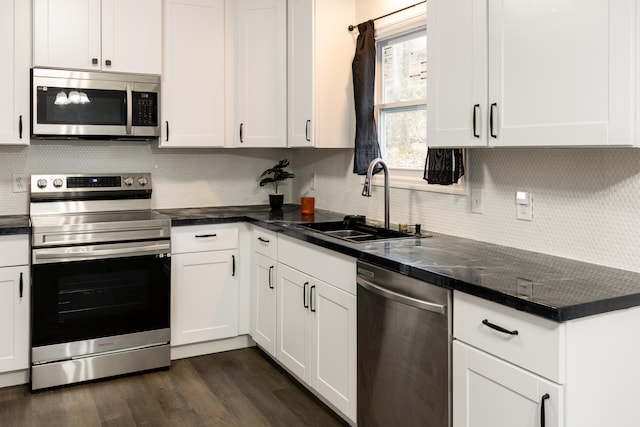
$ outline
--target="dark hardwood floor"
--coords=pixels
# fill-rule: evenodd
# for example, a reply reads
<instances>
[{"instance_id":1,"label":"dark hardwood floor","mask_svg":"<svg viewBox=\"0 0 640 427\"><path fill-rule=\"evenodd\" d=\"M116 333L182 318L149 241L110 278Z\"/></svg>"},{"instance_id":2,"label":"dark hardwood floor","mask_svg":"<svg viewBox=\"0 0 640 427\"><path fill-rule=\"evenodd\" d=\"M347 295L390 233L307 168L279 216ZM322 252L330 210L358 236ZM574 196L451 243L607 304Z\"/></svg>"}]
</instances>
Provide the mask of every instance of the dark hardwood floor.
<instances>
[{"instance_id":1,"label":"dark hardwood floor","mask_svg":"<svg viewBox=\"0 0 640 427\"><path fill-rule=\"evenodd\" d=\"M0 426L66 427L119 426L341 426L348 425L292 378L258 349L254 347L239 350L173 361L170 370L153 372L61 388L30 394L27 385L0 389Z\"/></svg>"}]
</instances>

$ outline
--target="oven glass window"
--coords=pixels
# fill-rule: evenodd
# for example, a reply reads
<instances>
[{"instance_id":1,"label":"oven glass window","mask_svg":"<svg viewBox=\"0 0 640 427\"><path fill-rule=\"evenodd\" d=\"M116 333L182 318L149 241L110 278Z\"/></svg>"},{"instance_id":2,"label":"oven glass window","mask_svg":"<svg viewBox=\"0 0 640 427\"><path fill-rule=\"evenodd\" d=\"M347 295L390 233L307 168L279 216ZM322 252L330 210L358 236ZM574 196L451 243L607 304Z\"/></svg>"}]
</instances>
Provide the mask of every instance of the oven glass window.
<instances>
[{"instance_id":1,"label":"oven glass window","mask_svg":"<svg viewBox=\"0 0 640 427\"><path fill-rule=\"evenodd\" d=\"M104 125L125 126L127 114L126 91L122 90L103 90L68 88L49 87L37 86L37 123L42 124L67 125Z\"/></svg>"},{"instance_id":2,"label":"oven glass window","mask_svg":"<svg viewBox=\"0 0 640 427\"><path fill-rule=\"evenodd\" d=\"M86 261L37 265L33 265L33 329L32 334L33 346L39 346L139 332L169 327L170 265L170 258L161 258L154 256L144 256L94 261Z\"/></svg>"}]
</instances>

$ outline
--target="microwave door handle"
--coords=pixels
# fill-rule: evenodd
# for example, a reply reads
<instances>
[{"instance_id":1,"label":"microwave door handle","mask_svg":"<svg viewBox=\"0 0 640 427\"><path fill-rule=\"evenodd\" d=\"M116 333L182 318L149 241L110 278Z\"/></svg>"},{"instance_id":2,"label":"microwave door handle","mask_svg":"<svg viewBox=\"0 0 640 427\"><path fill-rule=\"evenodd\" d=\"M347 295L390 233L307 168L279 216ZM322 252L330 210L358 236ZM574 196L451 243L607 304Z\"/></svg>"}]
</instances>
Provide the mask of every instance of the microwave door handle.
<instances>
[{"instance_id":1,"label":"microwave door handle","mask_svg":"<svg viewBox=\"0 0 640 427\"><path fill-rule=\"evenodd\" d=\"M132 108L132 89L130 84L127 84L126 89L126 93L127 99L126 97L127 106L126 129L126 135L131 135L132 125L132 113L133 115Z\"/></svg>"}]
</instances>

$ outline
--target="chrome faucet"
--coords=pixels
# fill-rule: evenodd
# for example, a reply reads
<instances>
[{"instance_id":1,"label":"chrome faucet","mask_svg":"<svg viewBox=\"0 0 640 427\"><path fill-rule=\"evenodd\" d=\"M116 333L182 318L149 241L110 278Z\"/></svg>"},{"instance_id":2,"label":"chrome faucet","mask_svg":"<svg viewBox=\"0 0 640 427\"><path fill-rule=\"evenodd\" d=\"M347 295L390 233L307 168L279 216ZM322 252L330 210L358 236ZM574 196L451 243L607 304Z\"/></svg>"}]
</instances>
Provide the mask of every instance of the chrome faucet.
<instances>
[{"instance_id":1,"label":"chrome faucet","mask_svg":"<svg viewBox=\"0 0 640 427\"><path fill-rule=\"evenodd\" d=\"M379 164L382 168L384 172L384 207L385 211L384 216L384 227L389 230L390 226L390 216L389 212L390 208L389 195L389 176L388 167L382 158L376 158L370 162L367 170L362 196L371 197L372 178L375 167Z\"/></svg>"}]
</instances>

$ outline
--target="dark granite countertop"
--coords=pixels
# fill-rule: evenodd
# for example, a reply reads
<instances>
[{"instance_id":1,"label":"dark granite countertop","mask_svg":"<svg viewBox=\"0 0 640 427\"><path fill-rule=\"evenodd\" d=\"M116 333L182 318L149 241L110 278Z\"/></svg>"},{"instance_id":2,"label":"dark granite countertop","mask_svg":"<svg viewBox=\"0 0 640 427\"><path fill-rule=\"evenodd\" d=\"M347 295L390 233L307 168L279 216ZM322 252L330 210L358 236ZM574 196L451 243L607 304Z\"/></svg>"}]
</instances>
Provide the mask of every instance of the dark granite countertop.
<instances>
[{"instance_id":1,"label":"dark granite countertop","mask_svg":"<svg viewBox=\"0 0 640 427\"><path fill-rule=\"evenodd\" d=\"M467 239L435 233L429 238L392 240L364 243L352 243L331 237L300 227L299 223L341 220L345 215L318 209L312 216L302 216L297 205L286 205L282 212L274 213L266 206L250 206L207 208L169 209L159 211L171 216L173 226L248 221L278 232L385 267L397 272L448 288L464 292L527 312L560 322L640 305L640 273L623 270Z\"/></svg>"},{"instance_id":2,"label":"dark granite countertop","mask_svg":"<svg viewBox=\"0 0 640 427\"><path fill-rule=\"evenodd\" d=\"M0 216L0 235L27 234L31 232L30 220L28 215L8 215L6 216Z\"/></svg>"}]
</instances>

